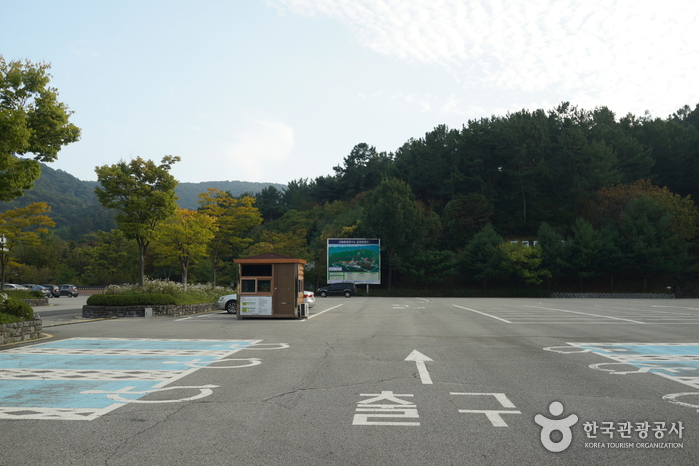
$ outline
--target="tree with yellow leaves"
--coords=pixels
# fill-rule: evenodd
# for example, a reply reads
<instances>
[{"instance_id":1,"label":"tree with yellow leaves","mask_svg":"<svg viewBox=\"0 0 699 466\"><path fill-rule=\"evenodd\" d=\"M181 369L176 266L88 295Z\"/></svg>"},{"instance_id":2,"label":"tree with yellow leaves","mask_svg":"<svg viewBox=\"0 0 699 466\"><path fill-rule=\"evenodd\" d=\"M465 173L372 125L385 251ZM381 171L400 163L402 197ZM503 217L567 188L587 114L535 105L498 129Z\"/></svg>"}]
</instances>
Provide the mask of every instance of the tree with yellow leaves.
<instances>
[{"instance_id":1,"label":"tree with yellow leaves","mask_svg":"<svg viewBox=\"0 0 699 466\"><path fill-rule=\"evenodd\" d=\"M6 276L6 267L10 260L14 249L19 245L24 245L35 244L40 241L39 234L48 232L48 228L55 226L55 223L46 213L50 211L48 204L44 202L37 202L24 207L18 207L0 214L0 234L1 238L0 257L0 288L4 288Z\"/></svg>"},{"instance_id":2,"label":"tree with yellow leaves","mask_svg":"<svg viewBox=\"0 0 699 466\"><path fill-rule=\"evenodd\" d=\"M175 215L163 221L156 232L153 250L158 254L170 258L176 258L181 266L182 274L182 283L185 291L187 290L188 276L188 270L190 265L205 256L209 242L213 239L216 230L215 219L211 216L204 213L181 208L176 210Z\"/></svg>"},{"instance_id":3,"label":"tree with yellow leaves","mask_svg":"<svg viewBox=\"0 0 699 466\"><path fill-rule=\"evenodd\" d=\"M235 198L228 193L214 188L209 188L207 192L199 194L200 210L214 218L216 228L215 235L209 243L207 252L212 268L212 282L216 285L217 271L222 269L224 258L242 250L249 246L252 240L243 235L250 229L262 223L262 213L254 206L255 198L248 196L243 196L239 198Z\"/></svg>"}]
</instances>

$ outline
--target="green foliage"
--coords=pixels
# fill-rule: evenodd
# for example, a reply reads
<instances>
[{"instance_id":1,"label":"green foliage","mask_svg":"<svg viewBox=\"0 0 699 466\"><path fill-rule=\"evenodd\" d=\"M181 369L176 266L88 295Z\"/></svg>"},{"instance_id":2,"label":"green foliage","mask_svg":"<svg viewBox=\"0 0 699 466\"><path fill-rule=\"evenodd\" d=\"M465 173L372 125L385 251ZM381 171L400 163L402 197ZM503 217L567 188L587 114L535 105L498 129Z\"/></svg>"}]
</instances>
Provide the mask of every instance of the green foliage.
<instances>
[{"instance_id":1,"label":"green foliage","mask_svg":"<svg viewBox=\"0 0 699 466\"><path fill-rule=\"evenodd\" d=\"M565 262L565 252L566 248L563 236L547 223L543 222L540 226L537 234L539 245L541 249L542 267L550 271L552 276L562 275L569 265Z\"/></svg>"},{"instance_id":2,"label":"green foliage","mask_svg":"<svg viewBox=\"0 0 699 466\"><path fill-rule=\"evenodd\" d=\"M511 243L507 242L500 245L499 247L503 254L502 268L506 276L515 281L529 285L534 285L542 283L544 277L550 277L551 273L548 269L541 268L542 258L542 251L540 247L530 247L517 243Z\"/></svg>"},{"instance_id":3,"label":"green foliage","mask_svg":"<svg viewBox=\"0 0 699 466\"><path fill-rule=\"evenodd\" d=\"M178 304L176 299L173 295L154 293L139 293L137 294L118 294L114 295L108 294L95 294L88 297L87 305L100 306L119 306L142 305L173 305Z\"/></svg>"},{"instance_id":4,"label":"green foliage","mask_svg":"<svg viewBox=\"0 0 699 466\"><path fill-rule=\"evenodd\" d=\"M0 313L6 314L17 317L22 321L32 320L34 317L34 312L31 306L25 302L13 298L9 298L3 302L0 306Z\"/></svg>"},{"instance_id":5,"label":"green foliage","mask_svg":"<svg viewBox=\"0 0 699 466\"><path fill-rule=\"evenodd\" d=\"M226 287L197 284L188 286L185 291L183 284L166 280L144 280L144 285L134 284L111 285L105 288L104 295L124 295L147 294L155 294L168 295L174 297L178 304L188 304L213 302L217 301L220 296L231 293L231 289Z\"/></svg>"},{"instance_id":6,"label":"green foliage","mask_svg":"<svg viewBox=\"0 0 699 466\"><path fill-rule=\"evenodd\" d=\"M21 318L14 315L7 314L2 312L0 312L0 325L21 322L22 320Z\"/></svg>"},{"instance_id":7,"label":"green foliage","mask_svg":"<svg viewBox=\"0 0 699 466\"><path fill-rule=\"evenodd\" d=\"M65 104L57 101L57 90L48 86L51 77L48 72L50 65L43 63L33 64L29 61L12 61L8 63L0 55L0 201L7 201L20 197L26 190L31 188L35 180L40 176L41 170L39 162L50 162L56 160L60 147L79 140L80 129L68 121L71 113ZM26 154L33 154L33 159L19 158Z\"/></svg>"},{"instance_id":8,"label":"green foliage","mask_svg":"<svg viewBox=\"0 0 699 466\"><path fill-rule=\"evenodd\" d=\"M446 204L442 219L445 242L451 249L460 249L465 246L475 233L479 231L490 222L493 214L493 205L484 195L477 193L470 193L466 195L459 194Z\"/></svg>"},{"instance_id":9,"label":"green foliage","mask_svg":"<svg viewBox=\"0 0 699 466\"><path fill-rule=\"evenodd\" d=\"M482 281L486 288L488 281L502 277L504 272L502 267L503 257L503 252L500 247L503 243L503 238L495 230L492 224L487 224L483 229L474 235L473 239L469 242L461 254L458 259L458 267L464 278L468 281Z\"/></svg>"},{"instance_id":10,"label":"green foliage","mask_svg":"<svg viewBox=\"0 0 699 466\"><path fill-rule=\"evenodd\" d=\"M422 250L431 234L437 230L438 220L435 216L429 214L417 201L409 185L405 182L395 178L389 178L381 182L378 187L367 195L363 203L364 211L361 221L362 228L372 237L381 238L381 247L387 252L389 271L389 287L390 289L393 269L400 270L416 251Z\"/></svg>"},{"instance_id":11,"label":"green foliage","mask_svg":"<svg viewBox=\"0 0 699 466\"><path fill-rule=\"evenodd\" d=\"M682 240L681 233L673 229L670 215L661 205L647 197L643 196L631 201L628 206L621 214L619 228L621 239L620 245L623 253L627 270L644 278L657 274L675 274L679 272L682 264L687 258L688 244Z\"/></svg>"},{"instance_id":12,"label":"green foliage","mask_svg":"<svg viewBox=\"0 0 699 466\"><path fill-rule=\"evenodd\" d=\"M6 295L9 299L16 300L20 300L39 299L44 297L43 293L39 291L19 290L9 290L5 289L1 293ZM0 297L2 296L0 293Z\"/></svg>"},{"instance_id":13,"label":"green foliage","mask_svg":"<svg viewBox=\"0 0 699 466\"><path fill-rule=\"evenodd\" d=\"M177 182L169 172L173 164L180 160L180 157L164 156L159 166L150 160L146 161L139 157L127 163L123 161L111 166L105 165L95 169L101 186L94 189L100 203L105 207L117 210L116 221L119 227L127 238L135 240L139 247L140 264L139 268L140 284L144 280L146 251L155 234L155 229L158 223L173 215L177 207L175 200L175 189Z\"/></svg>"}]
</instances>

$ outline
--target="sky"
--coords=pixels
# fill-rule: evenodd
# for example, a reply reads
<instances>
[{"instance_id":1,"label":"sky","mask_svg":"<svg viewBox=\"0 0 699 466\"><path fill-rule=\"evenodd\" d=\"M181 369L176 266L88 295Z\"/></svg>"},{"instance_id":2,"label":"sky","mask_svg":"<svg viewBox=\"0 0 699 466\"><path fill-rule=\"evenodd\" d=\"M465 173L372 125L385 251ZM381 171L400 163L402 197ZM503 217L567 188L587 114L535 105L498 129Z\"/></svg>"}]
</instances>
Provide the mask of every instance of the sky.
<instances>
[{"instance_id":1,"label":"sky","mask_svg":"<svg viewBox=\"0 0 699 466\"><path fill-rule=\"evenodd\" d=\"M74 113L70 120L82 129L81 140L63 148L57 161L50 164L83 180L96 180L95 168L139 157L159 162L165 154L182 157L170 172L181 182L236 180L279 183L331 175L356 144L366 143L380 151L393 152L411 138L420 138L440 124L459 129L471 120L542 108L549 111L564 101L588 110L605 105L621 118L627 114L665 118L685 105L699 105L699 2L693 0L251 0L119 0L25 0L3 4L0 53L6 61L25 60L51 63L51 85L58 89L59 97Z\"/></svg>"}]
</instances>

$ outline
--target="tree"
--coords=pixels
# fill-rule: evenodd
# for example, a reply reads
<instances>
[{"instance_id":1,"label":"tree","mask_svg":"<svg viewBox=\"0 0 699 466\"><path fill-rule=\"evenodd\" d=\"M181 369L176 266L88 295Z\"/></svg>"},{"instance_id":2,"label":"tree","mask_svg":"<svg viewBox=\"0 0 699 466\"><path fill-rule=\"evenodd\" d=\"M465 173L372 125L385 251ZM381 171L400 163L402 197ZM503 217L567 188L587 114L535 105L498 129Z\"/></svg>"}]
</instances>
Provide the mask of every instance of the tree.
<instances>
[{"instance_id":1,"label":"tree","mask_svg":"<svg viewBox=\"0 0 699 466\"><path fill-rule=\"evenodd\" d=\"M568 267L565 261L565 243L562 235L547 223L543 222L538 229L537 236L542 256L542 261L541 266L551 272L551 276L557 276L562 275L566 268Z\"/></svg>"},{"instance_id":2,"label":"tree","mask_svg":"<svg viewBox=\"0 0 699 466\"><path fill-rule=\"evenodd\" d=\"M541 267L542 261L542 251L540 247L532 247L526 246L518 242L516 243L505 242L498 247L502 252L502 269L510 278L517 282L523 282L526 284L539 284L543 281L542 277L551 277L550 271Z\"/></svg>"},{"instance_id":3,"label":"tree","mask_svg":"<svg viewBox=\"0 0 699 466\"><path fill-rule=\"evenodd\" d=\"M40 162L50 162L56 160L60 147L79 140L80 129L69 122L69 117L72 113L65 104L57 101L57 89L48 86L51 77L48 73L50 65L44 63L34 64L30 62L12 61L8 63L0 55L0 201L9 201L21 196L25 190L30 189L41 174ZM19 158L26 154L33 154L33 159Z\"/></svg>"},{"instance_id":4,"label":"tree","mask_svg":"<svg viewBox=\"0 0 699 466\"><path fill-rule=\"evenodd\" d=\"M493 214L493 205L481 194L475 193L471 193L467 195L460 194L447 203L444 209L443 222L443 232L446 244L453 249L459 249L466 245L475 233L481 230L484 226L490 222L490 219Z\"/></svg>"},{"instance_id":5,"label":"tree","mask_svg":"<svg viewBox=\"0 0 699 466\"><path fill-rule=\"evenodd\" d=\"M230 193L221 191L215 188L209 188L207 192L199 195L200 210L215 218L215 234L209 243L208 254L212 269L212 283L217 284L217 271L222 267L224 257L240 252L250 245L253 239L244 237L245 232L262 223L262 216L259 210L254 206L255 198L248 196L244 196L237 198L232 197Z\"/></svg>"},{"instance_id":6,"label":"tree","mask_svg":"<svg viewBox=\"0 0 699 466\"><path fill-rule=\"evenodd\" d=\"M589 204L587 216L595 226L599 227L609 222L619 227L622 212L627 208L632 201L644 197L651 199L669 215L672 229L678 233L681 240L690 241L696 236L699 223L699 211L690 196L683 197L670 191L666 186L662 188L652 184L650 180L642 179L628 185L621 184L608 188L603 188L598 191L593 201Z\"/></svg>"},{"instance_id":7,"label":"tree","mask_svg":"<svg viewBox=\"0 0 699 466\"><path fill-rule=\"evenodd\" d=\"M361 222L362 226L370 235L381 239L381 244L388 256L388 288L391 289L393 272L400 269L404 261L409 261L414 253L422 250L429 235L436 230L437 222L434 216L427 215L425 209L418 203L410 187L406 182L393 178L388 178L381 182L379 186L368 194L363 203L364 211Z\"/></svg>"},{"instance_id":8,"label":"tree","mask_svg":"<svg viewBox=\"0 0 699 466\"><path fill-rule=\"evenodd\" d=\"M122 231L117 228L109 232L99 231L89 237L94 246L85 249L89 259L89 264L86 268L86 277L91 285L103 285L128 282L135 280L138 267L136 256L137 246L133 239L127 239Z\"/></svg>"},{"instance_id":9,"label":"tree","mask_svg":"<svg viewBox=\"0 0 699 466\"><path fill-rule=\"evenodd\" d=\"M1 268L0 277L0 288L4 288L6 268L15 248L19 245L35 244L40 241L40 233L48 233L48 227L53 227L56 223L45 214L50 210L49 206L43 202L30 204L26 207L13 209L0 214L0 234L2 237L2 248L0 248L0 264Z\"/></svg>"},{"instance_id":10,"label":"tree","mask_svg":"<svg viewBox=\"0 0 699 466\"><path fill-rule=\"evenodd\" d=\"M392 156L383 152L378 153L374 147L364 143L360 143L353 148L349 155L344 158L344 166L333 166L338 183L338 188L343 194L342 198L345 200L351 199L360 193L374 188L387 176L392 165Z\"/></svg>"},{"instance_id":11,"label":"tree","mask_svg":"<svg viewBox=\"0 0 699 466\"><path fill-rule=\"evenodd\" d=\"M286 210L283 204L283 193L273 186L267 186L260 191L256 196L256 205L261 212L264 219L267 220L272 220L277 219L283 215Z\"/></svg>"},{"instance_id":12,"label":"tree","mask_svg":"<svg viewBox=\"0 0 699 466\"><path fill-rule=\"evenodd\" d=\"M177 207L176 202L175 189L177 182L169 172L175 162L180 161L180 157L164 156L159 166L150 160L146 161L139 157L128 162L123 161L111 166L105 165L95 169L100 185L95 190L99 202L105 207L118 210L116 221L119 228L127 238L133 239L137 242L139 250L139 284L143 287L146 251L155 233L157 224L174 214Z\"/></svg>"},{"instance_id":13,"label":"tree","mask_svg":"<svg viewBox=\"0 0 699 466\"><path fill-rule=\"evenodd\" d=\"M687 258L687 243L681 240L681 232L673 229L671 215L656 201L646 196L642 196L631 201L627 207L621 214L619 227L620 235L620 247L624 253L629 271L642 277L645 292L647 285L647 276L658 275L675 274L679 272L682 264Z\"/></svg>"},{"instance_id":14,"label":"tree","mask_svg":"<svg viewBox=\"0 0 699 466\"><path fill-rule=\"evenodd\" d=\"M293 232L283 233L278 233L271 231L263 231L260 240L248 248L245 252L245 256L253 256L268 253L275 253L296 258L307 259L309 255L306 246L306 229L301 229Z\"/></svg>"},{"instance_id":15,"label":"tree","mask_svg":"<svg viewBox=\"0 0 699 466\"><path fill-rule=\"evenodd\" d=\"M181 268L183 289L187 291L188 279L188 272L190 264L205 256L209 241L214 238L216 226L214 218L204 213L185 209L177 209L174 215L166 219L160 224L155 237L154 250L159 254L167 258L176 258Z\"/></svg>"},{"instance_id":16,"label":"tree","mask_svg":"<svg viewBox=\"0 0 699 466\"><path fill-rule=\"evenodd\" d=\"M606 258L601 255L603 244L598 232L594 228L588 221L582 218L578 218L573 227L573 236L566 244L566 250L567 262L570 268L579 280L581 293L583 290L583 279L601 274L601 268L602 264Z\"/></svg>"},{"instance_id":17,"label":"tree","mask_svg":"<svg viewBox=\"0 0 699 466\"><path fill-rule=\"evenodd\" d=\"M502 265L503 257L503 252L500 247L503 243L503 238L495 230L492 224L489 223L473 236L458 259L458 265L462 274L466 276L468 280L482 281L485 289L489 280L502 277L503 273Z\"/></svg>"}]
</instances>

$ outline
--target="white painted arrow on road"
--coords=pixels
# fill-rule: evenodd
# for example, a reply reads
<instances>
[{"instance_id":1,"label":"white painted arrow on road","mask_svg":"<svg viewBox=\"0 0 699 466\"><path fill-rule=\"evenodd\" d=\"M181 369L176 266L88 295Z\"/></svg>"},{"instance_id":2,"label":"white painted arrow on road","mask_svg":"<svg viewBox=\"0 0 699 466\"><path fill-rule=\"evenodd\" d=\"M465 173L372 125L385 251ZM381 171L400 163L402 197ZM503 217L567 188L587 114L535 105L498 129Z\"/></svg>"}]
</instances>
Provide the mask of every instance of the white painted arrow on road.
<instances>
[{"instance_id":1,"label":"white painted arrow on road","mask_svg":"<svg viewBox=\"0 0 699 466\"><path fill-rule=\"evenodd\" d=\"M423 384L433 384L425 363L427 361L433 361L432 359L417 351L418 350L413 350L410 354L404 361L415 361L418 371L421 380Z\"/></svg>"}]
</instances>

